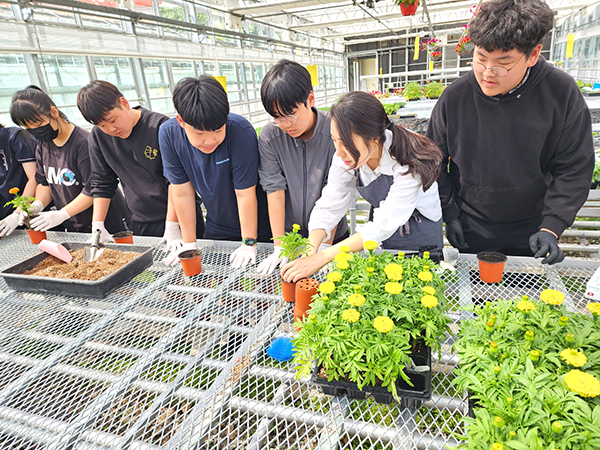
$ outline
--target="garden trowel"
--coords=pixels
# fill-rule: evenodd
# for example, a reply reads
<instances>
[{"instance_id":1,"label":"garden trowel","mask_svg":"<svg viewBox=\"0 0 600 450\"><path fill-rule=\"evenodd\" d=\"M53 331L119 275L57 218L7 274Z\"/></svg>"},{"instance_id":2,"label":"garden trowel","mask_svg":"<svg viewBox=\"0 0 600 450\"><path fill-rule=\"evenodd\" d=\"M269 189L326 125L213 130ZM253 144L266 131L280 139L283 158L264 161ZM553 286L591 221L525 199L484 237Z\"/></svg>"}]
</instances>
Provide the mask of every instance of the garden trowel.
<instances>
[{"instance_id":1,"label":"garden trowel","mask_svg":"<svg viewBox=\"0 0 600 450\"><path fill-rule=\"evenodd\" d=\"M83 258L84 262L93 262L103 253L105 249L100 247L99 240L100 242L101 231L100 229L96 229L93 234L92 238L92 242L90 246L84 248L84 253Z\"/></svg>"}]
</instances>

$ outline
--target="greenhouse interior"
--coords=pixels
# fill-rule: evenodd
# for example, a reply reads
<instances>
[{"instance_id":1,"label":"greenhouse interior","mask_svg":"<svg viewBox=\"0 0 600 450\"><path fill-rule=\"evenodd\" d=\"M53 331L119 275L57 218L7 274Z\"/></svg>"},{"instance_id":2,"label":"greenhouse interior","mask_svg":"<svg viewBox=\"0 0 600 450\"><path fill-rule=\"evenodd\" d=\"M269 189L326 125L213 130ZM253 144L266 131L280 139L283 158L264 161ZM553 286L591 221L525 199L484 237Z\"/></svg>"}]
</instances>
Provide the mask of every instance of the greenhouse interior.
<instances>
[{"instance_id":1,"label":"greenhouse interior","mask_svg":"<svg viewBox=\"0 0 600 450\"><path fill-rule=\"evenodd\" d=\"M196 449L201 450L600 450L600 0L0 0L0 450Z\"/></svg>"}]
</instances>

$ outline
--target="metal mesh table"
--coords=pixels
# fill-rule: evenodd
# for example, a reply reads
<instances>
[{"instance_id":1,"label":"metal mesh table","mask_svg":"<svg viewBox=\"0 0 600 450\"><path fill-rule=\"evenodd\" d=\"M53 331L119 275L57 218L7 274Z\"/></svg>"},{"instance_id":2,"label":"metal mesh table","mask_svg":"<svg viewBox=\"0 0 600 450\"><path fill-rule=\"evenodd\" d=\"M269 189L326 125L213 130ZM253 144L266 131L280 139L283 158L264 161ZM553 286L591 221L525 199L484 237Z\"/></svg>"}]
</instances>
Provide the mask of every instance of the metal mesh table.
<instances>
[{"instance_id":1,"label":"metal mesh table","mask_svg":"<svg viewBox=\"0 0 600 450\"><path fill-rule=\"evenodd\" d=\"M203 273L192 279L185 278L180 267L170 269L159 263L166 254L156 249L153 266L102 300L15 292L0 280L0 448L7 449L257 449L439 449L457 444L455 433L462 433L462 419L467 413L466 395L451 386L457 359L451 350L452 338L445 340L443 354L433 356L433 395L431 401L383 405L373 401L324 396L308 379L297 380L290 364L273 360L264 352L274 337L293 335L291 306L281 299L277 275L259 277L254 268L231 270L228 257L238 243L199 241L203 252ZM476 260L471 257L460 258L455 272L445 272L454 330L470 314L459 309L474 302L525 295L536 297L543 288L554 288L566 293L568 309L583 310L585 284L600 263L573 259L549 268L530 258L509 258L503 283L489 286L478 281ZM0 270L38 252L23 232L0 240ZM89 236L48 232L50 241L86 241ZM157 246L158 238L136 238L137 244ZM270 246L264 245L259 248L259 260L269 254Z\"/></svg>"}]
</instances>

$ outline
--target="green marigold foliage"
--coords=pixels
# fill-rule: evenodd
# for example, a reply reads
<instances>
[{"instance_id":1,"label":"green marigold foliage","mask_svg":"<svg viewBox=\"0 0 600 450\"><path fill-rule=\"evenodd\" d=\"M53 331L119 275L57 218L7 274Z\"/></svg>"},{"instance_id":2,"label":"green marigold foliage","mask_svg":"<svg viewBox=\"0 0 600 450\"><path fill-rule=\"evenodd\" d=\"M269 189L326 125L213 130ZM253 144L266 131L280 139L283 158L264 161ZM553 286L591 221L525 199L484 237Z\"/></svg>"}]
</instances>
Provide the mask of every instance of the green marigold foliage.
<instances>
[{"instance_id":1,"label":"green marigold foliage","mask_svg":"<svg viewBox=\"0 0 600 450\"><path fill-rule=\"evenodd\" d=\"M396 257L387 252L376 255L371 249L366 257L360 254L339 254L337 272L343 273L332 291L331 280L314 300L310 312L314 319L305 318L298 336L293 340L296 350L294 360L298 378L309 375L313 366L313 361L318 361L330 380L349 380L357 383L359 387L381 383L397 398L395 382L400 377L409 381L404 369L410 362L409 355L415 342L420 339L437 351L441 351L441 343L451 331L448 325L450 321L446 314L445 286L437 271L438 267L430 259ZM432 294L438 299L436 307L427 307L422 304L421 299ZM431 274L431 278L423 275L419 278L418 274Z\"/></svg>"},{"instance_id":2,"label":"green marigold foliage","mask_svg":"<svg viewBox=\"0 0 600 450\"><path fill-rule=\"evenodd\" d=\"M459 436L468 442L460 447L471 450L488 450L497 444L508 450L600 450L600 322L597 316L570 312L564 303L554 305L524 297L507 301L499 300L474 309L476 318L462 322L454 348L461 360L454 383L460 389L468 390L476 405L474 409L475 418L465 418L466 436ZM540 296L551 297L554 292L547 290Z\"/></svg>"}]
</instances>

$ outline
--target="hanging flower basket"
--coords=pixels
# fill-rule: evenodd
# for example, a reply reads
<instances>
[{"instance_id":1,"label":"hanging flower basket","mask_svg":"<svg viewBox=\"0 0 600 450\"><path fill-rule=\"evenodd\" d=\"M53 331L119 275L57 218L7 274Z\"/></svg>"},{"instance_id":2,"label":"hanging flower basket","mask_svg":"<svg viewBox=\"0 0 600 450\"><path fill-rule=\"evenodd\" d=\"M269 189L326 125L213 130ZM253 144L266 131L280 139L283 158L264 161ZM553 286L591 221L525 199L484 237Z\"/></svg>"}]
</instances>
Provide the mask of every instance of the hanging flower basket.
<instances>
[{"instance_id":1,"label":"hanging flower basket","mask_svg":"<svg viewBox=\"0 0 600 450\"><path fill-rule=\"evenodd\" d=\"M415 15L416 12L418 7L418 1L412 3L408 2L404 2L400 3L400 7L402 16L411 16Z\"/></svg>"},{"instance_id":2,"label":"hanging flower basket","mask_svg":"<svg viewBox=\"0 0 600 450\"><path fill-rule=\"evenodd\" d=\"M431 53L431 58L433 61L437 61L441 59L442 57L442 52L440 51L435 51Z\"/></svg>"}]
</instances>

